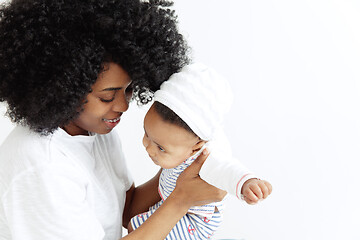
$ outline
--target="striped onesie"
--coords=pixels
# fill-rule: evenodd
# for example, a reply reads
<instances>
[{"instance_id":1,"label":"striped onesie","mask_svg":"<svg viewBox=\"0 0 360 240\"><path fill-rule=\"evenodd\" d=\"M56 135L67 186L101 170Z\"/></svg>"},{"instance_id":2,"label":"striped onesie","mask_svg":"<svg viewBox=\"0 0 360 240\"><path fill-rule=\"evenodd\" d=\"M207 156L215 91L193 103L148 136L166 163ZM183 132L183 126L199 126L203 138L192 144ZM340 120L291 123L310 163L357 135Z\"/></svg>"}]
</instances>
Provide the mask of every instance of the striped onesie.
<instances>
[{"instance_id":1,"label":"striped onesie","mask_svg":"<svg viewBox=\"0 0 360 240\"><path fill-rule=\"evenodd\" d=\"M190 239L209 239L218 228L222 220L221 213L223 209L223 202L217 202L205 205L191 207L186 215L178 222L165 239L167 240ZM200 154L205 147L205 145L202 149L192 156L176 167L171 169L163 169L160 176L158 190L162 200L153 206L149 208L149 211L136 216L131 219L131 225L134 230L137 228L151 216L161 205L174 189L176 185L176 181L178 177ZM219 210L215 212L215 207Z\"/></svg>"}]
</instances>

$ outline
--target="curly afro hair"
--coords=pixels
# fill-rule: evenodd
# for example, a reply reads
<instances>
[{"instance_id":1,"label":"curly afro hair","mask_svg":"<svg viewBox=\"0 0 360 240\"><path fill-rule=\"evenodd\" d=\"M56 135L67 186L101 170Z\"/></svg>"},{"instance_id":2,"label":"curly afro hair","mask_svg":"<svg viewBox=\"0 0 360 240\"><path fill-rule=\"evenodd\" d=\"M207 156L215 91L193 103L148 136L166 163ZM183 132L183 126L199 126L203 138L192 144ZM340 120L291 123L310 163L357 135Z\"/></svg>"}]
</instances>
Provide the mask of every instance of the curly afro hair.
<instances>
[{"instance_id":1,"label":"curly afro hair","mask_svg":"<svg viewBox=\"0 0 360 240\"><path fill-rule=\"evenodd\" d=\"M135 98L139 104L145 104L151 100L151 93L157 90L162 82L166 80L190 61L188 57L188 48L184 39L177 29L177 19L174 11L170 9L172 2L161 0L142 1L138 0L84 0L80 1L66 0L14 0L8 4L0 7L0 102L7 102L8 108L7 114L13 122L28 126L35 131L44 134L51 133L57 128L66 124L77 117L85 101L86 97L106 63L113 62L122 66L133 80Z\"/></svg>"}]
</instances>

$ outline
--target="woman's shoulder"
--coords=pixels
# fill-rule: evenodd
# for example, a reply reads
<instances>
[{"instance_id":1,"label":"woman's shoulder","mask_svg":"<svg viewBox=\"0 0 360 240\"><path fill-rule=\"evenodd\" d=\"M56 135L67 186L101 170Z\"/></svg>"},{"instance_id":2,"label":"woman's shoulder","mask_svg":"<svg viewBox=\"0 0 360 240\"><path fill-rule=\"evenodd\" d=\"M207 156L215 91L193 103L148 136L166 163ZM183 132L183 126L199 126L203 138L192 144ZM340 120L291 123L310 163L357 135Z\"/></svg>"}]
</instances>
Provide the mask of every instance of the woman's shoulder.
<instances>
[{"instance_id":1,"label":"woman's shoulder","mask_svg":"<svg viewBox=\"0 0 360 240\"><path fill-rule=\"evenodd\" d=\"M52 134L46 135L42 135L33 131L25 126L16 126L13 130L7 137L0 147L0 180L10 180L15 177L28 171L32 171L35 169L44 169L53 162L54 155L61 156L52 150L51 143L53 136Z\"/></svg>"},{"instance_id":2,"label":"woman's shoulder","mask_svg":"<svg viewBox=\"0 0 360 240\"><path fill-rule=\"evenodd\" d=\"M0 159L6 158L7 155L11 156L18 155L23 155L43 153L47 151L48 146L47 145L51 138L51 135L44 136L31 130L27 127L23 126L16 126L13 130L7 137L3 143L0 147Z\"/></svg>"},{"instance_id":3,"label":"woman's shoulder","mask_svg":"<svg viewBox=\"0 0 360 240\"><path fill-rule=\"evenodd\" d=\"M50 152L49 147L52 135L43 136L23 126L16 126L8 136L0 147L0 194L4 192L10 185L13 181L21 176L26 176L26 174L39 170L45 170L47 165L49 167L51 153Z\"/></svg>"}]
</instances>

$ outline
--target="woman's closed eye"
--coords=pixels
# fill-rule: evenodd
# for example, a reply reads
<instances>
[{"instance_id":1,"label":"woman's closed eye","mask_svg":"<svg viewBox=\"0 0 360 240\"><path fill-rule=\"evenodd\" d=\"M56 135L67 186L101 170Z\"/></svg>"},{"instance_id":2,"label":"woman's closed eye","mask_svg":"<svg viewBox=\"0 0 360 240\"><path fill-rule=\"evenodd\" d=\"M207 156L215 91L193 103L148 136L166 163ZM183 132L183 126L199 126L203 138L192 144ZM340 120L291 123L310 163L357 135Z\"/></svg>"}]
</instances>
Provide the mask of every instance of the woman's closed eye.
<instances>
[{"instance_id":1,"label":"woman's closed eye","mask_svg":"<svg viewBox=\"0 0 360 240\"><path fill-rule=\"evenodd\" d=\"M100 101L105 103L109 103L115 100L116 94L116 92L112 92L114 93L109 93L102 95L99 96Z\"/></svg>"},{"instance_id":2,"label":"woman's closed eye","mask_svg":"<svg viewBox=\"0 0 360 240\"><path fill-rule=\"evenodd\" d=\"M108 99L100 98L101 101L107 103L111 102L116 98L114 97L110 99Z\"/></svg>"}]
</instances>

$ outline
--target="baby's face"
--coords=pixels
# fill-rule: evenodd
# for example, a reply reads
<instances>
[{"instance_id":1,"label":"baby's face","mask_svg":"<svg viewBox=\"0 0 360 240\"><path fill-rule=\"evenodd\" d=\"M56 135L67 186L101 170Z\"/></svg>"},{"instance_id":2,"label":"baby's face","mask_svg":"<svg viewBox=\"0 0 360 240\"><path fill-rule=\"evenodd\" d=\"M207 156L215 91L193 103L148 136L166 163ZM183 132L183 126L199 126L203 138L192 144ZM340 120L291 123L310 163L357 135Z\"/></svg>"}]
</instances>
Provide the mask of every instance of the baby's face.
<instances>
[{"instance_id":1,"label":"baby's face","mask_svg":"<svg viewBox=\"0 0 360 240\"><path fill-rule=\"evenodd\" d=\"M181 127L164 121L152 106L147 113L144 120L144 127L145 133L143 139L143 144L150 157L155 163L163 168L168 169L176 167L200 149L203 143L199 138Z\"/></svg>"}]
</instances>

